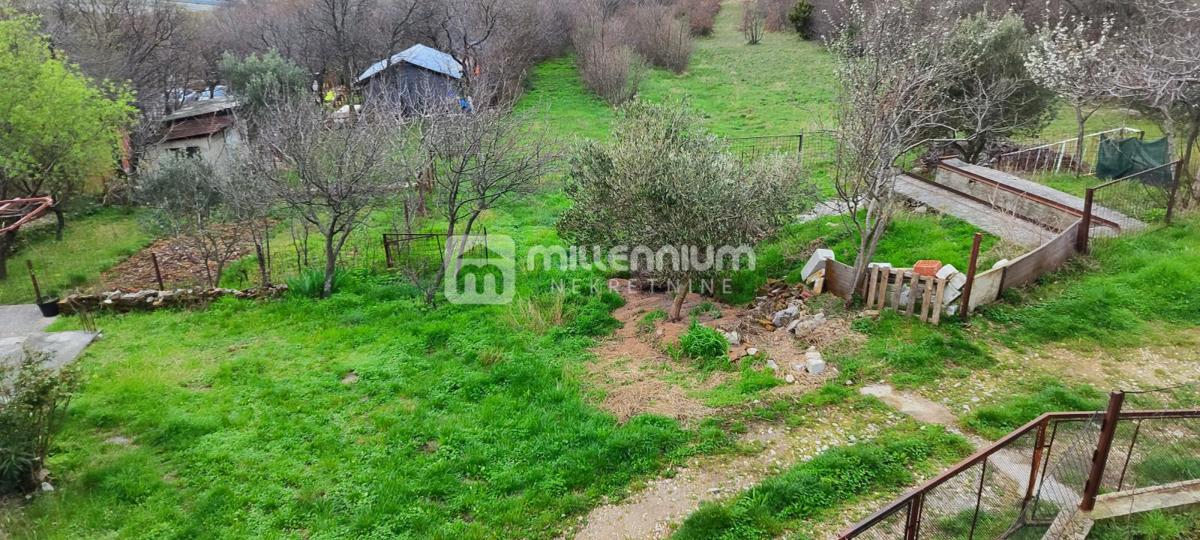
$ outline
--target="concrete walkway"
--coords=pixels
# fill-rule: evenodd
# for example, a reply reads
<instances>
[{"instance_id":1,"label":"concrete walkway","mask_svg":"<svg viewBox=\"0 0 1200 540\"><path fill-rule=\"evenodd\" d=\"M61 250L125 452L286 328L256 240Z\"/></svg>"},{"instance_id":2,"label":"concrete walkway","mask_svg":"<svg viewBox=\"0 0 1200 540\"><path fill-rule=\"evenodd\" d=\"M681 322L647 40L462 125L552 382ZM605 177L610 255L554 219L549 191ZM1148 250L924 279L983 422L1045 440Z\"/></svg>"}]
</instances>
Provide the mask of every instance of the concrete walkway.
<instances>
[{"instance_id":1,"label":"concrete walkway","mask_svg":"<svg viewBox=\"0 0 1200 540\"><path fill-rule=\"evenodd\" d=\"M69 331L48 333L43 330L55 319L43 317L36 305L0 305L0 364L8 366L19 364L24 358L27 351L39 352L46 356L46 366L54 369L58 369L76 360L87 346L96 338L96 334L82 331Z\"/></svg>"},{"instance_id":2,"label":"concrete walkway","mask_svg":"<svg viewBox=\"0 0 1200 540\"><path fill-rule=\"evenodd\" d=\"M961 196L923 181L904 175L895 177L894 189L899 195L930 207L942 214L951 215L963 220L993 235L1021 246L1031 248L1036 247L1053 238L1057 233L993 207Z\"/></svg>"}]
</instances>

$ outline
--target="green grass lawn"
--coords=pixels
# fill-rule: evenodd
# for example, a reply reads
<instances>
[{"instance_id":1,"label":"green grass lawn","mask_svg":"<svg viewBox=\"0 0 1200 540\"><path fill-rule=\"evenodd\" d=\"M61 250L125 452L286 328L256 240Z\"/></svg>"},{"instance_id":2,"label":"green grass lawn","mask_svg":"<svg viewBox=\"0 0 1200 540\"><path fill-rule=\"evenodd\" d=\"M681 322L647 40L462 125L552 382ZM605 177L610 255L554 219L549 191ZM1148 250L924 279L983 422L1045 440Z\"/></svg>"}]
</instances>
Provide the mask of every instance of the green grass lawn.
<instances>
[{"instance_id":1,"label":"green grass lawn","mask_svg":"<svg viewBox=\"0 0 1200 540\"><path fill-rule=\"evenodd\" d=\"M134 215L115 210L107 210L77 218L69 216L62 241L55 240L52 223L27 228L19 233L17 251L9 256L9 278L0 282L0 304L32 303L34 294L25 266L26 259L33 262L43 294L66 294L77 288L85 287L96 283L101 273L149 244L152 238L139 223Z\"/></svg>"},{"instance_id":2,"label":"green grass lawn","mask_svg":"<svg viewBox=\"0 0 1200 540\"><path fill-rule=\"evenodd\" d=\"M567 300L568 325L538 334L512 323L506 307L423 307L405 287L362 276L326 302L294 298L265 303L224 301L206 310L100 317L106 338L91 347L82 363L87 383L71 407L70 419L56 443L51 462L58 491L40 497L24 511L0 516L4 531L18 538L129 536L144 537L556 537L565 519L593 507L600 496L618 493L637 477L655 473L672 460L724 442L721 432L685 430L672 420L643 416L621 425L585 401L579 374L591 344L588 313L596 302L575 294ZM130 444L110 442L113 436L128 437Z\"/></svg>"}]
</instances>

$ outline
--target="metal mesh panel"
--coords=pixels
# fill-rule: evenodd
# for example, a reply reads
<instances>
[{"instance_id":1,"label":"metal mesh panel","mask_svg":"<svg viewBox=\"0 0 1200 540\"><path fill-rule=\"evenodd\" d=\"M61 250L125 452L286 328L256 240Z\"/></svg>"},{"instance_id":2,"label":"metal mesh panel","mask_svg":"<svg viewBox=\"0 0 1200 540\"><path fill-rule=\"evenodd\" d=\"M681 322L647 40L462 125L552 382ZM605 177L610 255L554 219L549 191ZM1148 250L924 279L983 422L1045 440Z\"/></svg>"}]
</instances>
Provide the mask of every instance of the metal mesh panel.
<instances>
[{"instance_id":1,"label":"metal mesh panel","mask_svg":"<svg viewBox=\"0 0 1200 540\"><path fill-rule=\"evenodd\" d=\"M901 506L874 524L872 527L853 538L865 540L903 540L905 537L905 527L908 516L909 503Z\"/></svg>"}]
</instances>

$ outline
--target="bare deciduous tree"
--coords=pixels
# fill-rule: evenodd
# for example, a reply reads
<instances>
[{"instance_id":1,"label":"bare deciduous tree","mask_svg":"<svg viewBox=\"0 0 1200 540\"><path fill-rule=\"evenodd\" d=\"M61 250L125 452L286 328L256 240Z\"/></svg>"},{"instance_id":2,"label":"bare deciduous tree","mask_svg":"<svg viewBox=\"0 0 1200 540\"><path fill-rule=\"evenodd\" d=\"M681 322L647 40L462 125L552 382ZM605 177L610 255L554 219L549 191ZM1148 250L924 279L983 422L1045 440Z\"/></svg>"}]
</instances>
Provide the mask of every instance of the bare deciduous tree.
<instances>
[{"instance_id":1,"label":"bare deciduous tree","mask_svg":"<svg viewBox=\"0 0 1200 540\"><path fill-rule=\"evenodd\" d=\"M530 194L536 189L538 180L550 170L556 155L541 137L527 129L522 117L507 110L492 108L472 114L442 115L427 118L423 140L428 153L432 159L431 176L432 192L436 200L436 213L446 220L447 254L434 279L434 284L441 284L451 263L457 265L468 239L482 214L503 201ZM433 304L435 289L426 292L426 301Z\"/></svg>"},{"instance_id":2,"label":"bare deciduous tree","mask_svg":"<svg viewBox=\"0 0 1200 540\"><path fill-rule=\"evenodd\" d=\"M168 234L184 239L194 254L198 255L204 269L207 286L219 287L225 266L238 254L243 238L227 199L230 192L227 187L228 178L223 171L214 169L202 160L186 157L169 157L158 161L154 168L142 175L138 188L140 199L154 210L155 223Z\"/></svg>"},{"instance_id":3,"label":"bare deciduous tree","mask_svg":"<svg viewBox=\"0 0 1200 540\"><path fill-rule=\"evenodd\" d=\"M343 122L333 122L324 109L305 100L272 104L272 122L261 122L257 136L249 146L247 166L263 182L271 196L288 206L303 220L314 227L323 237L325 259L323 297L331 295L338 257L349 236L364 222L370 211L390 197L397 195L413 173L411 158L414 144L402 120L387 112L374 113L366 112Z\"/></svg>"},{"instance_id":4,"label":"bare deciduous tree","mask_svg":"<svg viewBox=\"0 0 1200 540\"><path fill-rule=\"evenodd\" d=\"M763 0L744 0L742 4L742 16L740 28L748 44L755 45L761 42L768 13L768 7Z\"/></svg>"},{"instance_id":5,"label":"bare deciduous tree","mask_svg":"<svg viewBox=\"0 0 1200 540\"><path fill-rule=\"evenodd\" d=\"M847 226L858 239L858 250L854 266L855 290L864 281L867 267L896 210L894 178L900 171L893 165L897 158L920 141L933 129L941 126L946 113L941 84L959 74L956 64L943 48L950 32L922 14L913 0L879 5L869 12L857 4L852 5L840 37L831 43L838 86L836 109L838 147L836 152L834 183L839 198L848 210L845 218Z\"/></svg>"}]
</instances>

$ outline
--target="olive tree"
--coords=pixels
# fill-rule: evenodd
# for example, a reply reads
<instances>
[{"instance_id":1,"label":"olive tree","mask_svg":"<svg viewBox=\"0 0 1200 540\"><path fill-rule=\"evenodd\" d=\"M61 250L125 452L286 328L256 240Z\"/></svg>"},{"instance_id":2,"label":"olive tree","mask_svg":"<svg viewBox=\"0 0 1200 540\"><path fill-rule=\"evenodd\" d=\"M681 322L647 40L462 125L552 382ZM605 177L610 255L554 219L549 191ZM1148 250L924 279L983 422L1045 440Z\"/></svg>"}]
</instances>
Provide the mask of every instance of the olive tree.
<instances>
[{"instance_id":1,"label":"olive tree","mask_svg":"<svg viewBox=\"0 0 1200 540\"><path fill-rule=\"evenodd\" d=\"M685 298L696 280L722 273L727 263L715 260L721 248L741 249L771 233L796 212L803 201L811 202L811 189L801 178L796 162L786 159L768 159L743 166L728 152L725 143L703 129L696 115L681 104L654 104L634 100L619 110L610 143L583 141L573 152L565 190L574 205L562 215L557 227L563 237L576 244L630 252L629 270L667 281L676 292L670 318L678 321ZM655 253L653 265L636 254ZM670 265L661 255L670 255ZM697 258L697 250L708 252Z\"/></svg>"},{"instance_id":2,"label":"olive tree","mask_svg":"<svg viewBox=\"0 0 1200 540\"><path fill-rule=\"evenodd\" d=\"M976 162L990 141L1000 138L1008 138L1014 135L1037 135L1053 117L1054 93L1037 83L1027 71L1025 60L1031 41L1023 20L1014 13L995 18L983 12L965 17L956 24L945 44L947 55L962 68L944 81L944 101L948 105L943 122L964 137L966 142L961 145L965 160Z\"/></svg>"}]
</instances>

